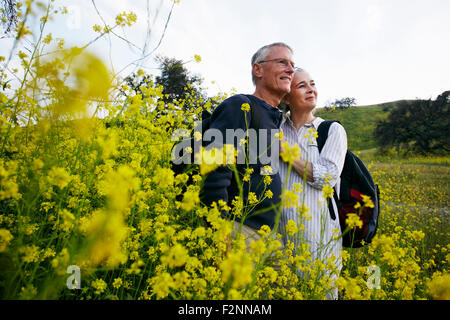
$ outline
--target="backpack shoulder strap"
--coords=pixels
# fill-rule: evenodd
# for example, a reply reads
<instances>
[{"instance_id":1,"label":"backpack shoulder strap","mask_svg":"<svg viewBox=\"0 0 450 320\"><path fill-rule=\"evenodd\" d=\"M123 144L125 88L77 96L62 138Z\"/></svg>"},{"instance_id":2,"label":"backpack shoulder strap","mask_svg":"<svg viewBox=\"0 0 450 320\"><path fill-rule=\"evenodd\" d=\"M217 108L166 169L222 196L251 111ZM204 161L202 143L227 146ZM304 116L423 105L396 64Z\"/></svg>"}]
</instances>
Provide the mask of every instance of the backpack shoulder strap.
<instances>
[{"instance_id":1,"label":"backpack shoulder strap","mask_svg":"<svg viewBox=\"0 0 450 320\"><path fill-rule=\"evenodd\" d=\"M318 134L317 143L319 151L320 153L328 137L328 135L329 129L332 123L336 122L340 123L339 121L335 120L324 120L319 126L317 130Z\"/></svg>"}]
</instances>

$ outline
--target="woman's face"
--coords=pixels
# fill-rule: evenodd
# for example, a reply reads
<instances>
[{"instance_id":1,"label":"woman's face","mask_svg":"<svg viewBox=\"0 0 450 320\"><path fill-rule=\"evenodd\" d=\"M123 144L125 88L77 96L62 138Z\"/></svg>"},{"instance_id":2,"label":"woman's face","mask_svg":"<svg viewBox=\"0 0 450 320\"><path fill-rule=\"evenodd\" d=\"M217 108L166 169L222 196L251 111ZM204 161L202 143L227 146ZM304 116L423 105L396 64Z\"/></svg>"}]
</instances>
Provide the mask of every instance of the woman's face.
<instances>
[{"instance_id":1,"label":"woman's face","mask_svg":"<svg viewBox=\"0 0 450 320\"><path fill-rule=\"evenodd\" d=\"M314 109L316 105L317 101L317 90L315 86L315 81L311 77L306 71L302 71L298 72L295 72L291 85L290 93L286 96L285 100L289 105L291 110L294 108L301 108Z\"/></svg>"}]
</instances>

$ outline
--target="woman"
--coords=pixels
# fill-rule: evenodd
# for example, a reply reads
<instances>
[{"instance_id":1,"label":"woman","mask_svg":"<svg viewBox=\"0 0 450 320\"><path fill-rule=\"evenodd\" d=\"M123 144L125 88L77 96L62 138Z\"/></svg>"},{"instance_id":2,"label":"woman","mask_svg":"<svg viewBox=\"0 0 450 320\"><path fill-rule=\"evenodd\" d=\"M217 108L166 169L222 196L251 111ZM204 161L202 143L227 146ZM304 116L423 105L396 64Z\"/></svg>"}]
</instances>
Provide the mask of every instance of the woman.
<instances>
[{"instance_id":1,"label":"woman","mask_svg":"<svg viewBox=\"0 0 450 320\"><path fill-rule=\"evenodd\" d=\"M326 268L325 273L335 280L341 268L341 259L342 243L340 239L341 232L338 219L332 220L328 208L328 199L324 195L324 191L339 185L340 175L343 168L347 146L347 138L345 130L339 123L332 123L327 140L320 154L317 145L315 133L323 119L314 115L317 99L317 90L314 82L309 73L301 69L296 69L292 80L290 93L283 100L290 110L281 126L283 133L283 139L291 145L298 144L301 150L301 157L296 160L289 171L289 164L285 162L280 163L280 174L283 181L288 181L284 189L293 191L298 194L300 203L296 208L283 208L280 222L280 226L286 226L289 220L293 220L300 231L293 237L282 231L286 242L289 237L293 240L295 247L307 243L313 261L319 260L326 264L334 259L335 269ZM333 288L327 298L337 299L337 288ZM297 254L303 254L299 250L295 250Z\"/></svg>"}]
</instances>

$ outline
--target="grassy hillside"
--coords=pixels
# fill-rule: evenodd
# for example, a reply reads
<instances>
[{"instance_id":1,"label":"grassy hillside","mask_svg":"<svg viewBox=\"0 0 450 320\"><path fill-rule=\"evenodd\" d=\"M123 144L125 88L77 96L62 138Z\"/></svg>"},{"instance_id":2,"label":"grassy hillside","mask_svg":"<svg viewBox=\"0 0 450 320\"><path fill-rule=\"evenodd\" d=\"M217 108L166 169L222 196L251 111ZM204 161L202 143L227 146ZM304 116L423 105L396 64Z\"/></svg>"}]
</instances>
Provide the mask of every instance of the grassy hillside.
<instances>
[{"instance_id":1,"label":"grassy hillside","mask_svg":"<svg viewBox=\"0 0 450 320\"><path fill-rule=\"evenodd\" d=\"M323 108L317 109L316 116L319 116L327 120L339 120L345 128L347 132L348 138L349 149L353 151L359 151L377 148L377 143L373 135L374 130L378 121L384 119L388 116L390 108L395 105L396 102L390 102L377 105L352 107L347 109L343 109L327 110Z\"/></svg>"}]
</instances>

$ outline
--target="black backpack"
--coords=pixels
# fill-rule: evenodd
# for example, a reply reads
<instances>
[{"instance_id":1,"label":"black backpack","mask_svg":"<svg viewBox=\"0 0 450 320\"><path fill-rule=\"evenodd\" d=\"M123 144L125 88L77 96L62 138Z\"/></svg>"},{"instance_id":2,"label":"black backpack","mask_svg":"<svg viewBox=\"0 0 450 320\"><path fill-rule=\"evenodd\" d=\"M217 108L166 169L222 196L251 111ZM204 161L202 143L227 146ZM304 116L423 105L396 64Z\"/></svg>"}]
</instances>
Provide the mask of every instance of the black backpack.
<instances>
[{"instance_id":1,"label":"black backpack","mask_svg":"<svg viewBox=\"0 0 450 320\"><path fill-rule=\"evenodd\" d=\"M173 162L173 156L172 154L179 142L176 142L172 148L171 152L171 156L170 167L174 173L176 177L176 175L189 172L188 176L188 180L185 187L183 188L183 192L176 197L177 201L182 201L183 194L187 186L192 184L193 181L192 176L199 171L198 165L195 164L194 159L195 156L193 151L190 154L190 164L184 163L177 164ZM244 95L249 99L251 118L251 122L249 127L258 130L261 126L261 117L259 108L256 104L253 95ZM212 113L206 110L202 110L202 118L200 131L203 137L206 130L210 128L212 116ZM190 146L194 152L194 143L193 130L190 134L189 138L190 142ZM202 146L206 147L206 143L202 140ZM188 169L193 166L192 172Z\"/></svg>"},{"instance_id":2,"label":"black backpack","mask_svg":"<svg viewBox=\"0 0 450 320\"><path fill-rule=\"evenodd\" d=\"M338 216L343 236L343 246L348 247L357 248L370 243L375 235L378 225L378 219L380 211L379 200L379 190L378 185L374 183L371 175L361 159L347 149L343 169L340 178L340 191L338 200L336 192L336 188L333 196L338 210ZM345 221L349 213L359 213L359 209L353 207L359 202L363 208L360 217L363 223L362 227L357 227L345 233L343 232L347 227ZM327 139L330 126L334 122L341 122L334 120L326 120L321 123L318 128L318 135L317 142L320 153ZM362 195L369 196L375 206L373 208L363 207ZM337 218L333 208L332 202L330 200L329 205L330 216L334 220Z\"/></svg>"}]
</instances>

